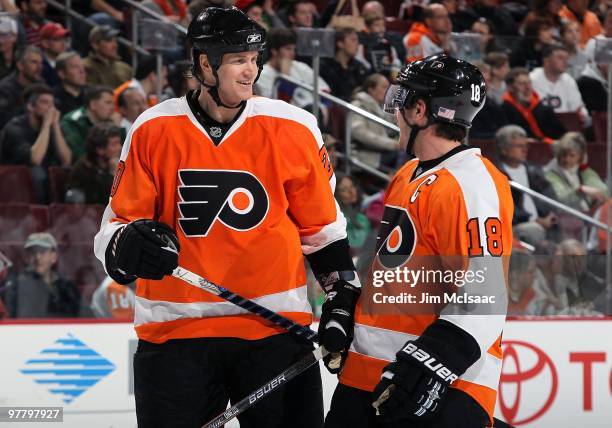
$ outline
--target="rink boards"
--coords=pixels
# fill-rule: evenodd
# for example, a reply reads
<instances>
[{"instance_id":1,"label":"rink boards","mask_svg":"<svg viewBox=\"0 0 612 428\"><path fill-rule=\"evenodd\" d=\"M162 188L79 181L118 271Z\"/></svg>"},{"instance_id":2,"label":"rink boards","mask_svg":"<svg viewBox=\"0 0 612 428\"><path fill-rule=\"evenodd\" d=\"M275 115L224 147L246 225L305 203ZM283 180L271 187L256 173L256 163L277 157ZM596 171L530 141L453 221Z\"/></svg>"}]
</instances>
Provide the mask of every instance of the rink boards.
<instances>
[{"instance_id":1,"label":"rink boards","mask_svg":"<svg viewBox=\"0 0 612 428\"><path fill-rule=\"evenodd\" d=\"M136 338L131 324L111 322L48 323L0 323L0 406L62 406L64 410L64 427L135 427L131 358L136 346ZM509 320L504 333L504 364L500 384L497 415L519 427L558 428L609 427L612 419L612 318L596 319L573 318L540 320ZM335 384L334 377L324 372L325 401L327 407ZM0 422L0 426L24 426L19 424ZM50 426L31 422L28 426Z\"/></svg>"}]
</instances>

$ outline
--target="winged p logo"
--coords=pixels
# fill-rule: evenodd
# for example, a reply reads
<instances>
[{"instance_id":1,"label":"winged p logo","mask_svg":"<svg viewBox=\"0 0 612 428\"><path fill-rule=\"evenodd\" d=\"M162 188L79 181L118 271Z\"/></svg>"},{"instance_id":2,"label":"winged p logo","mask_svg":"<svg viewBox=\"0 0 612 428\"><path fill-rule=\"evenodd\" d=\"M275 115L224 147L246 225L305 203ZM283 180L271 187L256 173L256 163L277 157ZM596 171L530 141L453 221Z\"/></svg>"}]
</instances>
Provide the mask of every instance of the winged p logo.
<instances>
[{"instance_id":1,"label":"winged p logo","mask_svg":"<svg viewBox=\"0 0 612 428\"><path fill-rule=\"evenodd\" d=\"M179 171L180 184L178 188L180 199L178 206L180 214L179 224L186 237L206 237L217 220L227 227L237 231L245 231L250 230L259 225L267 215L269 207L269 197L264 187L257 177L247 171L231 170L214 170L184 169Z\"/></svg>"}]
</instances>

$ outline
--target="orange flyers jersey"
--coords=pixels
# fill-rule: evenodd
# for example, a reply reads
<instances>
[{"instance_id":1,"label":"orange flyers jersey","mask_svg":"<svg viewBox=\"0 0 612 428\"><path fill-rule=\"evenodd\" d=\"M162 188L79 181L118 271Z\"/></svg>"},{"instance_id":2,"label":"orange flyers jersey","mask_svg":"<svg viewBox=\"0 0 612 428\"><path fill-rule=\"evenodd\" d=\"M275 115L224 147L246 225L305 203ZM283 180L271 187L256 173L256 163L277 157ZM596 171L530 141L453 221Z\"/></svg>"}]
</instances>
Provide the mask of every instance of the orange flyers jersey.
<instances>
[{"instance_id":1,"label":"orange flyers jersey","mask_svg":"<svg viewBox=\"0 0 612 428\"><path fill-rule=\"evenodd\" d=\"M95 291L91 300L91 309L95 316L101 318L114 318L119 319L132 320L134 316L134 293L128 286L119 284L109 277L106 277L102 283Z\"/></svg>"},{"instance_id":2,"label":"orange flyers jersey","mask_svg":"<svg viewBox=\"0 0 612 428\"><path fill-rule=\"evenodd\" d=\"M244 110L216 146L182 97L165 101L148 110L139 117L128 133L108 205L95 241L95 255L104 263L106 249L115 232L125 224L136 219L148 218L170 225L177 233L180 245L179 264L205 278L304 325L311 323L312 315L308 301L303 257L346 237L346 221L333 196L335 177L314 116L285 102L258 97L247 100ZM230 303L173 277L167 276L161 281L137 279L135 306L135 327L139 338L159 344L171 338L228 337L259 339L283 331ZM218 132L213 126L208 132Z\"/></svg>"},{"instance_id":3,"label":"orange flyers jersey","mask_svg":"<svg viewBox=\"0 0 612 428\"><path fill-rule=\"evenodd\" d=\"M502 361L500 344L507 302L506 288L507 262L511 250L513 205L507 178L474 148L467 148L453 154L435 166L411 179L419 164L418 159L410 161L399 170L385 194L385 209L378 237L376 254L356 310L354 338L340 378L340 383L371 392L379 381L383 369L407 341L416 339L435 319L442 318L460 327L475 338L481 349L481 358L452 385L473 396L492 417ZM389 289L407 291L451 290L450 296L461 295L462 290L474 290L461 281L468 281L468 272L473 272L471 278L486 290L495 292L498 305L486 306L477 315L457 312L452 304L423 303L411 305L395 302L385 304L380 297L381 284L375 280L406 267L421 276L411 284L404 278L392 279ZM436 273L452 274L449 287L446 279Z\"/></svg>"}]
</instances>

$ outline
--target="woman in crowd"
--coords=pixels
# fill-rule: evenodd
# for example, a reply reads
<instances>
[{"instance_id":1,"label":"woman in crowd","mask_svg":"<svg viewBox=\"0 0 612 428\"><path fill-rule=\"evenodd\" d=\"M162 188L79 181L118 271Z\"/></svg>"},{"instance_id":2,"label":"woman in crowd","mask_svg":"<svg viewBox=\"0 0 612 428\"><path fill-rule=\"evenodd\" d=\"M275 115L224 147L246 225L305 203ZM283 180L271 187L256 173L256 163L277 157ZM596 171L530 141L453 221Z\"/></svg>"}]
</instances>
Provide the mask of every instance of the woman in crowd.
<instances>
[{"instance_id":1,"label":"woman in crowd","mask_svg":"<svg viewBox=\"0 0 612 428\"><path fill-rule=\"evenodd\" d=\"M568 68L567 72L575 79L578 79L582 73L588 61L585 51L581 48L580 43L581 28L578 22L574 21L566 21L561 28L561 38L563 45L567 48L570 55L568 63Z\"/></svg>"},{"instance_id":2,"label":"woman in crowd","mask_svg":"<svg viewBox=\"0 0 612 428\"><path fill-rule=\"evenodd\" d=\"M542 52L545 46L554 43L555 27L552 20L545 18L535 18L525 23L525 32L524 36L513 50L510 56L510 65L513 67L524 67L530 70L542 66Z\"/></svg>"},{"instance_id":3,"label":"woman in crowd","mask_svg":"<svg viewBox=\"0 0 612 428\"><path fill-rule=\"evenodd\" d=\"M589 212L599 205L603 204L609 196L609 191L605 184L595 171L588 166L586 155L586 141L580 133L574 132L568 132L559 140L555 142L553 147L554 157L545 168L545 176L554 188L558 200L564 204L584 212Z\"/></svg>"},{"instance_id":4,"label":"woman in crowd","mask_svg":"<svg viewBox=\"0 0 612 428\"><path fill-rule=\"evenodd\" d=\"M398 148L397 141L386 127L358 115L353 115L351 125L352 139L354 144L353 153L359 160L375 168L392 168L395 164ZM389 83L385 76L376 73L367 77L358 91L353 97L352 104L394 124L394 118L382 110L381 106Z\"/></svg>"},{"instance_id":5,"label":"woman in crowd","mask_svg":"<svg viewBox=\"0 0 612 428\"><path fill-rule=\"evenodd\" d=\"M337 178L335 195L341 210L347 221L347 233L350 246L353 253L357 253L364 243L371 228L368 218L360 210L359 193L352 177L337 173Z\"/></svg>"}]
</instances>

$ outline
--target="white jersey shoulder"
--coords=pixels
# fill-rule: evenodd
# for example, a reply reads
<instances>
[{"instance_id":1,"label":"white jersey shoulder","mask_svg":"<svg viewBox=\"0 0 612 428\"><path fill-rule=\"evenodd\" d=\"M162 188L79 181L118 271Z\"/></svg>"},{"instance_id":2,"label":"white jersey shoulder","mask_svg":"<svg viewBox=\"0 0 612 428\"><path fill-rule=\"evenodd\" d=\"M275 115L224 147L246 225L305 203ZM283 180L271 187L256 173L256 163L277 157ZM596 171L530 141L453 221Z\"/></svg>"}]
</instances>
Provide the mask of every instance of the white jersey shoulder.
<instances>
[{"instance_id":1,"label":"white jersey shoulder","mask_svg":"<svg viewBox=\"0 0 612 428\"><path fill-rule=\"evenodd\" d=\"M262 97L252 97L249 101L248 117L266 116L293 121L298 123L309 129L317 141L319 148L323 145L321 134L315 116L303 109L290 104L284 101Z\"/></svg>"},{"instance_id":2,"label":"white jersey shoulder","mask_svg":"<svg viewBox=\"0 0 612 428\"><path fill-rule=\"evenodd\" d=\"M296 121L302 123L312 123L316 124L316 119L312 114L305 110L281 100L257 96L250 99L249 101L250 107L248 115L250 117L262 115L276 117Z\"/></svg>"},{"instance_id":3,"label":"white jersey shoulder","mask_svg":"<svg viewBox=\"0 0 612 428\"><path fill-rule=\"evenodd\" d=\"M154 119L165 116L174 116L185 115L185 111L183 106L186 102L185 97L180 98L173 98L166 100L151 107L146 110L137 118L132 127L132 133L138 128L144 124Z\"/></svg>"},{"instance_id":4,"label":"white jersey shoulder","mask_svg":"<svg viewBox=\"0 0 612 428\"><path fill-rule=\"evenodd\" d=\"M132 144L132 138L135 132L140 128L155 119L166 116L172 116L187 115L180 102L186 97L174 98L166 100L144 111L135 121L129 130L126 136L125 142L124 142L120 159L124 162L130 151Z\"/></svg>"}]
</instances>

